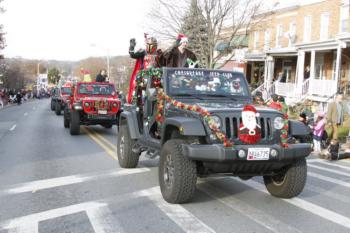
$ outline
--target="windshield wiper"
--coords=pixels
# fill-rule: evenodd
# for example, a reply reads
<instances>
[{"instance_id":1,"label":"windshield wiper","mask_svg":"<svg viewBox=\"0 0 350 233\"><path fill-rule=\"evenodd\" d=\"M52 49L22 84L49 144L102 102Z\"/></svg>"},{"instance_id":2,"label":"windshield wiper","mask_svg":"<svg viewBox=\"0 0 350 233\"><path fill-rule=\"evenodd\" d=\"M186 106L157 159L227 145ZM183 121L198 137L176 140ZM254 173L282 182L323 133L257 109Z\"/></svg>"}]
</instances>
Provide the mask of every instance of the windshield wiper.
<instances>
[{"instance_id":1,"label":"windshield wiper","mask_svg":"<svg viewBox=\"0 0 350 233\"><path fill-rule=\"evenodd\" d=\"M218 94L214 94L208 93L207 94L203 94L203 95L211 97L224 97L228 98L232 100L237 100L237 98L236 98L231 95Z\"/></svg>"},{"instance_id":2,"label":"windshield wiper","mask_svg":"<svg viewBox=\"0 0 350 233\"><path fill-rule=\"evenodd\" d=\"M176 94L172 94L172 96L185 97L192 97L202 100L204 99L195 94L183 93L178 93Z\"/></svg>"}]
</instances>

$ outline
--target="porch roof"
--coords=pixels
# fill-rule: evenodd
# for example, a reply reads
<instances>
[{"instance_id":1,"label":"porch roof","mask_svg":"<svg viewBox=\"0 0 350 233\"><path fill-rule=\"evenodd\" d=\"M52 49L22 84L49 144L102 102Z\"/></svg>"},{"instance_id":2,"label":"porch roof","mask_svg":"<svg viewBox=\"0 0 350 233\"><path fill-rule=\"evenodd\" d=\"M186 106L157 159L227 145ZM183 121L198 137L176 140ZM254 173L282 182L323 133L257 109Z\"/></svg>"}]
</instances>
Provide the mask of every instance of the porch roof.
<instances>
[{"instance_id":1,"label":"porch roof","mask_svg":"<svg viewBox=\"0 0 350 233\"><path fill-rule=\"evenodd\" d=\"M247 61L265 61L266 57L266 54L264 53L246 53L245 56L244 60L245 59Z\"/></svg>"},{"instance_id":2,"label":"porch roof","mask_svg":"<svg viewBox=\"0 0 350 233\"><path fill-rule=\"evenodd\" d=\"M314 42L302 43L297 44L296 47L300 50L304 51L319 50L328 50L337 49L337 48L339 44L339 40L333 39L329 40L319 41Z\"/></svg>"},{"instance_id":3,"label":"porch roof","mask_svg":"<svg viewBox=\"0 0 350 233\"><path fill-rule=\"evenodd\" d=\"M267 51L266 52L267 55L273 56L277 57L275 56L297 56L297 51L295 47L289 47L285 48L274 48L270 49Z\"/></svg>"}]
</instances>

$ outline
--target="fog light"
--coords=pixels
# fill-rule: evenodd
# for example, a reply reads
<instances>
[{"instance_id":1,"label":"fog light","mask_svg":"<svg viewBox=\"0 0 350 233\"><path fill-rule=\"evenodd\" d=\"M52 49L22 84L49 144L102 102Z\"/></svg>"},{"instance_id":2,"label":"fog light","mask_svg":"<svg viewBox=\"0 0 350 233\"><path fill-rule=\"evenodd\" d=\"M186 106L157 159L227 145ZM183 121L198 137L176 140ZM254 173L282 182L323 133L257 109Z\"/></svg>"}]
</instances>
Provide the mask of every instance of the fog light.
<instances>
[{"instance_id":1,"label":"fog light","mask_svg":"<svg viewBox=\"0 0 350 233\"><path fill-rule=\"evenodd\" d=\"M217 136L214 134L210 134L210 139L214 141L215 140L217 140Z\"/></svg>"},{"instance_id":2,"label":"fog light","mask_svg":"<svg viewBox=\"0 0 350 233\"><path fill-rule=\"evenodd\" d=\"M113 107L117 107L118 105L115 101L113 104Z\"/></svg>"},{"instance_id":3,"label":"fog light","mask_svg":"<svg viewBox=\"0 0 350 233\"><path fill-rule=\"evenodd\" d=\"M278 151L275 149L271 149L270 155L273 157L276 157L278 155Z\"/></svg>"},{"instance_id":4,"label":"fog light","mask_svg":"<svg viewBox=\"0 0 350 233\"><path fill-rule=\"evenodd\" d=\"M86 101L84 105L86 106L84 107L89 107L91 105L87 102Z\"/></svg>"},{"instance_id":5,"label":"fog light","mask_svg":"<svg viewBox=\"0 0 350 233\"><path fill-rule=\"evenodd\" d=\"M239 158L245 158L246 156L246 152L245 151L241 149L241 150L238 151L238 154Z\"/></svg>"}]
</instances>

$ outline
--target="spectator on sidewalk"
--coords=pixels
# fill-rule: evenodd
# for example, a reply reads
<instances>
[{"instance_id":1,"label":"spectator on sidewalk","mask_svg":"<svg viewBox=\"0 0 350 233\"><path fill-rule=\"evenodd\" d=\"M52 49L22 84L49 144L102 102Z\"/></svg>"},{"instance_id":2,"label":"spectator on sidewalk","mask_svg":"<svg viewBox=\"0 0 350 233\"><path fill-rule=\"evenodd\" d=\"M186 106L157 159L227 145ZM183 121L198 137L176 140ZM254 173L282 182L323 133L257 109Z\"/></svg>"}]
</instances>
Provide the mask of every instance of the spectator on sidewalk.
<instances>
[{"instance_id":1,"label":"spectator on sidewalk","mask_svg":"<svg viewBox=\"0 0 350 233\"><path fill-rule=\"evenodd\" d=\"M327 115L327 119L328 123L332 128L331 129L331 133L330 135L331 139L338 140L338 127L342 125L344 120L344 115L346 111L345 107L342 101L344 99L343 98L342 94L337 94L336 97L335 101L331 102L328 107Z\"/></svg>"},{"instance_id":2,"label":"spectator on sidewalk","mask_svg":"<svg viewBox=\"0 0 350 233\"><path fill-rule=\"evenodd\" d=\"M314 151L317 152L321 152L321 143L322 137L324 133L326 122L325 115L323 112L319 112L318 114L317 112L317 117L315 123L312 127L313 131L313 137Z\"/></svg>"}]
</instances>

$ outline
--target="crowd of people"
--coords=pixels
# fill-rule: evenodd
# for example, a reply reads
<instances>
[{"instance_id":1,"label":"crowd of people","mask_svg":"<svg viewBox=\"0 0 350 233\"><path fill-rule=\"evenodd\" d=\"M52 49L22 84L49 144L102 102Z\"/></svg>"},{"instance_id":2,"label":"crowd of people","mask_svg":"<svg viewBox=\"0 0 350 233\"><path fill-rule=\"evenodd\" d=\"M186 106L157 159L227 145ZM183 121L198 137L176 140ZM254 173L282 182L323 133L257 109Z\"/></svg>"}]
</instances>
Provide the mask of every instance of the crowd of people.
<instances>
[{"instance_id":1,"label":"crowd of people","mask_svg":"<svg viewBox=\"0 0 350 233\"><path fill-rule=\"evenodd\" d=\"M19 90L11 89L12 90L6 89L0 89L0 108L4 108L7 105L12 104L16 104L20 105L23 101L27 101L27 100L35 97L34 93L31 91L27 91L23 89Z\"/></svg>"}]
</instances>

